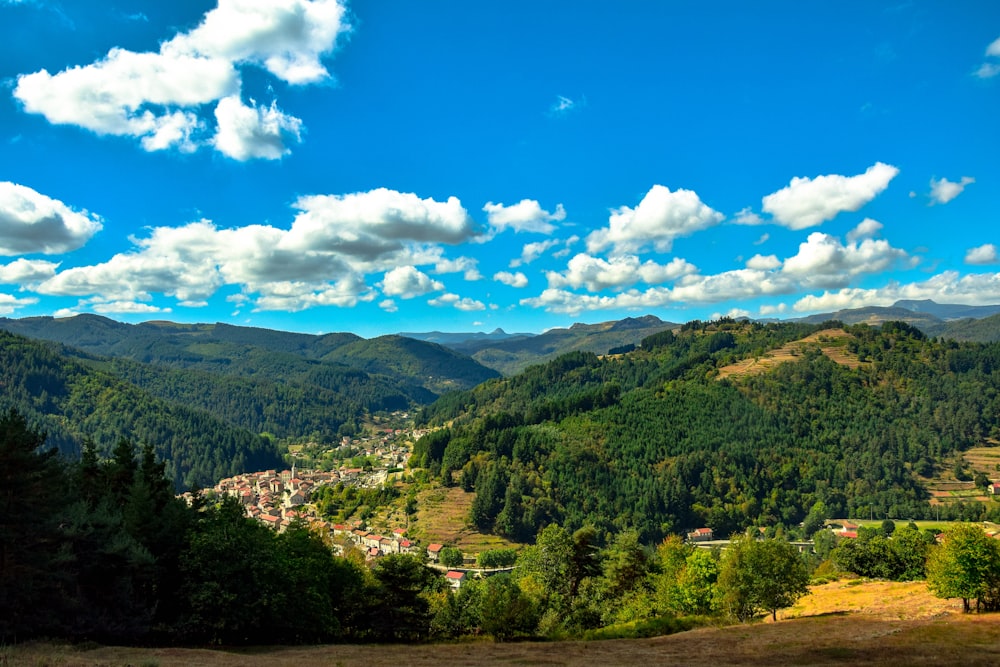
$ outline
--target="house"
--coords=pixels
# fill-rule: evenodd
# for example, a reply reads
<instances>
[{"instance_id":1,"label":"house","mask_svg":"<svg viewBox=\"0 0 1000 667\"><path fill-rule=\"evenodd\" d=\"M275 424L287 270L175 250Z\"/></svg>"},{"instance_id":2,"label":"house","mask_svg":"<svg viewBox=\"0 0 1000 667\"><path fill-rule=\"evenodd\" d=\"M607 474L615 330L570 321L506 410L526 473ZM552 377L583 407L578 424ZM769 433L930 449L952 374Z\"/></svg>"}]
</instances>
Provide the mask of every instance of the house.
<instances>
[{"instance_id":1,"label":"house","mask_svg":"<svg viewBox=\"0 0 1000 667\"><path fill-rule=\"evenodd\" d=\"M440 544L430 544L427 548L427 554L429 559L433 562L437 562L439 557L440 552L444 545Z\"/></svg>"},{"instance_id":2,"label":"house","mask_svg":"<svg viewBox=\"0 0 1000 667\"><path fill-rule=\"evenodd\" d=\"M713 540L713 529L706 527L693 530L687 533L687 541L692 542L704 542Z\"/></svg>"},{"instance_id":3,"label":"house","mask_svg":"<svg viewBox=\"0 0 1000 667\"><path fill-rule=\"evenodd\" d=\"M994 495L1000 495L1000 482L994 482L987 487L989 492Z\"/></svg>"},{"instance_id":4,"label":"house","mask_svg":"<svg viewBox=\"0 0 1000 667\"><path fill-rule=\"evenodd\" d=\"M446 579L451 587L456 590L460 588L462 584L467 578L467 573L462 571L450 570L445 575Z\"/></svg>"}]
</instances>

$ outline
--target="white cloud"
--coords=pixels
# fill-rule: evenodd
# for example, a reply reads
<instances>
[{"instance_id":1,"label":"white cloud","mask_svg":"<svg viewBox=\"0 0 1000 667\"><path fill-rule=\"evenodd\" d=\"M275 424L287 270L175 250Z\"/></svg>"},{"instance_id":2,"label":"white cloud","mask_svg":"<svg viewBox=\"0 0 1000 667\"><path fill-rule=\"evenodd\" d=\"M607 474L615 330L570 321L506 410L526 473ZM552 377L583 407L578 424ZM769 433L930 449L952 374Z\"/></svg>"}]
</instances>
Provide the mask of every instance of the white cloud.
<instances>
[{"instance_id":1,"label":"white cloud","mask_svg":"<svg viewBox=\"0 0 1000 667\"><path fill-rule=\"evenodd\" d=\"M758 254L750 258L746 263L746 267L750 269L761 270L772 270L780 267L782 263L775 255L771 255L765 256Z\"/></svg>"},{"instance_id":2,"label":"white cloud","mask_svg":"<svg viewBox=\"0 0 1000 667\"><path fill-rule=\"evenodd\" d=\"M239 161L260 158L274 160L290 153L288 143L300 141L301 120L285 114L278 110L275 102L269 107L258 107L252 99L250 106L244 105L238 96L229 96L220 100L215 110L217 130L212 142L216 149L229 157Z\"/></svg>"},{"instance_id":3,"label":"white cloud","mask_svg":"<svg viewBox=\"0 0 1000 667\"><path fill-rule=\"evenodd\" d=\"M570 260L564 273L552 272L547 273L549 288L556 288L568 286L576 288L585 287L590 291L595 292L610 288L619 288L643 281L650 285L672 280L696 272L696 267L681 258L674 258L668 265L660 265L650 260L641 264L639 258L633 255L613 257L607 260L580 253Z\"/></svg>"},{"instance_id":4,"label":"white cloud","mask_svg":"<svg viewBox=\"0 0 1000 667\"><path fill-rule=\"evenodd\" d=\"M488 202L482 209L486 212L489 224L498 232L510 228L517 232L529 232L547 234L553 233L557 227L551 223L565 220L566 214L562 204L557 205L555 212L551 213L541 208L540 204L534 200L525 199L516 204L509 206L499 203Z\"/></svg>"},{"instance_id":5,"label":"white cloud","mask_svg":"<svg viewBox=\"0 0 1000 667\"><path fill-rule=\"evenodd\" d=\"M866 170L864 174L848 177L840 175L822 175L814 179L794 177L788 186L763 198L762 207L764 211L772 214L776 222L794 230L798 230L818 225L833 218L839 213L857 211L883 191L899 171L896 167L879 162Z\"/></svg>"},{"instance_id":6,"label":"white cloud","mask_svg":"<svg viewBox=\"0 0 1000 667\"><path fill-rule=\"evenodd\" d=\"M381 309L388 313L394 313L398 311L398 307L396 303L393 299L385 299L378 304Z\"/></svg>"},{"instance_id":7,"label":"white cloud","mask_svg":"<svg viewBox=\"0 0 1000 667\"><path fill-rule=\"evenodd\" d=\"M907 257L905 251L894 248L885 240L866 239L858 243L842 244L834 237L818 232L811 233L806 242L800 244L798 254L785 260L782 266L782 274L796 278L799 284L808 287L833 287L846 286L850 280L859 275L881 272L891 267L894 263Z\"/></svg>"},{"instance_id":8,"label":"white cloud","mask_svg":"<svg viewBox=\"0 0 1000 667\"><path fill-rule=\"evenodd\" d=\"M463 273L463 276L466 281L474 281L481 280L483 277L478 268L478 260L473 258L463 256L452 260L442 258L435 264L434 273L438 274Z\"/></svg>"},{"instance_id":9,"label":"white cloud","mask_svg":"<svg viewBox=\"0 0 1000 667\"><path fill-rule=\"evenodd\" d=\"M654 185L635 209L623 206L611 212L608 228L594 231L587 237L587 247L590 252L598 252L610 246L616 254L641 252L644 248L651 246L660 252L670 252L674 238L689 235L718 224L724 219L723 215L702 203L697 194L690 190L681 189L673 192L661 185Z\"/></svg>"},{"instance_id":10,"label":"white cloud","mask_svg":"<svg viewBox=\"0 0 1000 667\"><path fill-rule=\"evenodd\" d=\"M963 176L959 182L952 182L944 178L936 180L932 178L930 182L931 189L930 196L934 203L945 204L949 202L962 193L967 185L975 183L974 177Z\"/></svg>"},{"instance_id":11,"label":"white cloud","mask_svg":"<svg viewBox=\"0 0 1000 667\"><path fill-rule=\"evenodd\" d=\"M759 314L762 316L767 316L783 314L787 311L787 305L784 303L780 303L775 305L762 305L759 309Z\"/></svg>"},{"instance_id":12,"label":"white cloud","mask_svg":"<svg viewBox=\"0 0 1000 667\"><path fill-rule=\"evenodd\" d=\"M522 272L510 273L512 272L501 271L493 275L493 280L497 281L512 287L521 288L528 286L528 279Z\"/></svg>"},{"instance_id":13,"label":"white cloud","mask_svg":"<svg viewBox=\"0 0 1000 667\"><path fill-rule=\"evenodd\" d=\"M724 313L713 313L710 317L711 320L717 320L726 317L734 319L747 318L751 316L750 312L744 309L738 308L733 308Z\"/></svg>"},{"instance_id":14,"label":"white cloud","mask_svg":"<svg viewBox=\"0 0 1000 667\"><path fill-rule=\"evenodd\" d=\"M753 245L762 245L768 241L771 236L767 233L763 233L757 240L753 242Z\"/></svg>"},{"instance_id":15,"label":"white cloud","mask_svg":"<svg viewBox=\"0 0 1000 667\"><path fill-rule=\"evenodd\" d=\"M983 265L994 264L1000 261L1000 256L998 256L997 247L993 244L986 244L969 249L965 256L965 263L972 265Z\"/></svg>"},{"instance_id":16,"label":"white cloud","mask_svg":"<svg viewBox=\"0 0 1000 667\"><path fill-rule=\"evenodd\" d=\"M334 252L369 262L392 255L402 250L406 242L456 244L470 240L479 233L469 215L456 197L450 197L445 203L430 199L420 199L417 195L380 188L373 191L343 195L317 195L302 197L293 205L300 210L284 243L288 249Z\"/></svg>"},{"instance_id":17,"label":"white cloud","mask_svg":"<svg viewBox=\"0 0 1000 667\"><path fill-rule=\"evenodd\" d=\"M193 30L163 42L157 52L139 53L116 47L96 62L51 74L46 70L18 76L14 94L26 111L43 115L50 123L76 125L101 135L131 136L140 139L143 148L150 151L176 148L187 152L207 143L238 159L280 157L287 149L287 139L299 136L300 120L279 112L274 104L267 108L245 107L239 100L242 83L241 66L257 65L289 84L313 83L329 77L321 59L333 50L338 36L351 30L345 19L345 6L338 0L220 0L219 5L205 15L203 22ZM214 139L202 139L207 124L198 116L204 105L219 101L215 114L219 125Z\"/></svg>"},{"instance_id":18,"label":"white cloud","mask_svg":"<svg viewBox=\"0 0 1000 667\"><path fill-rule=\"evenodd\" d=\"M480 277L473 259L442 260L441 243L457 243L475 233L467 213L455 197L444 203L383 189L341 196L323 195L300 198L295 204L299 211L289 230L261 224L223 230L204 220L176 227L154 227L146 238L131 238L135 248L96 265L76 267L40 277L39 293L68 296L99 296L102 302L149 302L154 293L175 297L183 304L202 304L223 285L238 285L258 310L300 310L321 305L349 306L375 298L375 292L365 282L366 275L386 272L387 296L417 295L444 288L442 283L433 281L414 267L435 263L439 269L464 270L467 278Z\"/></svg>"},{"instance_id":19,"label":"white cloud","mask_svg":"<svg viewBox=\"0 0 1000 667\"><path fill-rule=\"evenodd\" d=\"M751 207L745 207L738 212L734 218L733 222L736 224L747 225L757 225L764 224L766 221L758 214L752 211Z\"/></svg>"},{"instance_id":20,"label":"white cloud","mask_svg":"<svg viewBox=\"0 0 1000 667\"><path fill-rule=\"evenodd\" d=\"M989 62L984 62L975 73L975 76L982 78L992 78L1000 73L1000 64ZM1000 37L989 44L985 51L986 57L1000 57Z\"/></svg>"},{"instance_id":21,"label":"white cloud","mask_svg":"<svg viewBox=\"0 0 1000 667\"><path fill-rule=\"evenodd\" d=\"M975 71L974 75L979 78L984 79L995 77L1000 73L1000 64L988 63L982 63L979 68Z\"/></svg>"},{"instance_id":22,"label":"white cloud","mask_svg":"<svg viewBox=\"0 0 1000 667\"><path fill-rule=\"evenodd\" d=\"M443 283L434 280L414 267L410 266L403 266L394 269L386 273L380 286L384 294L388 296L398 296L404 299L408 299L423 295L429 292L445 289Z\"/></svg>"},{"instance_id":23,"label":"white cloud","mask_svg":"<svg viewBox=\"0 0 1000 667\"><path fill-rule=\"evenodd\" d=\"M510 261L510 267L513 268L533 262L551 248L556 246L560 243L556 238L544 241L536 242L525 244L522 249L521 258Z\"/></svg>"},{"instance_id":24,"label":"white cloud","mask_svg":"<svg viewBox=\"0 0 1000 667\"><path fill-rule=\"evenodd\" d=\"M18 298L12 295L0 293L0 315L8 315L13 313L19 308L31 305L38 303L38 299L33 297L25 298Z\"/></svg>"},{"instance_id":25,"label":"white cloud","mask_svg":"<svg viewBox=\"0 0 1000 667\"><path fill-rule=\"evenodd\" d=\"M55 254L68 252L81 247L95 234L102 229L102 219L84 210L74 211L62 202L43 195L28 187L10 182L0 182L0 255L13 255L33 253Z\"/></svg>"},{"instance_id":26,"label":"white cloud","mask_svg":"<svg viewBox=\"0 0 1000 667\"><path fill-rule=\"evenodd\" d=\"M925 281L903 285L895 283L876 289L842 289L836 292L825 292L820 295L807 295L794 304L793 309L798 312L825 312L848 308L857 308L869 306L888 306L901 299L912 300L932 299L942 303L962 303L972 305L986 305L1000 302L1000 273L972 274L962 276L956 271L946 271Z\"/></svg>"},{"instance_id":27,"label":"white cloud","mask_svg":"<svg viewBox=\"0 0 1000 667\"><path fill-rule=\"evenodd\" d=\"M848 241L852 243L859 240L867 238L871 238L877 235L883 227L882 223L870 218L866 218L854 228L849 231L846 237Z\"/></svg>"},{"instance_id":28,"label":"white cloud","mask_svg":"<svg viewBox=\"0 0 1000 667\"><path fill-rule=\"evenodd\" d=\"M9 264L0 267L0 284L16 284L33 283L47 279L53 276L60 264L41 260L29 260L20 258Z\"/></svg>"},{"instance_id":29,"label":"white cloud","mask_svg":"<svg viewBox=\"0 0 1000 667\"><path fill-rule=\"evenodd\" d=\"M106 314L108 313L117 314L136 314L167 313L171 312L171 308L161 308L150 304L126 301L115 301L117 302L96 303L90 307L94 312Z\"/></svg>"},{"instance_id":30,"label":"white cloud","mask_svg":"<svg viewBox=\"0 0 1000 667\"><path fill-rule=\"evenodd\" d=\"M572 99L561 95L557 95L556 100L549 109L550 115L557 116L566 114L573 110L578 104Z\"/></svg>"},{"instance_id":31,"label":"white cloud","mask_svg":"<svg viewBox=\"0 0 1000 667\"><path fill-rule=\"evenodd\" d=\"M457 309L464 312L472 312L485 310L485 306L482 302L469 298L463 298L455 294L447 293L439 297L428 300L428 304L435 307L452 306Z\"/></svg>"}]
</instances>

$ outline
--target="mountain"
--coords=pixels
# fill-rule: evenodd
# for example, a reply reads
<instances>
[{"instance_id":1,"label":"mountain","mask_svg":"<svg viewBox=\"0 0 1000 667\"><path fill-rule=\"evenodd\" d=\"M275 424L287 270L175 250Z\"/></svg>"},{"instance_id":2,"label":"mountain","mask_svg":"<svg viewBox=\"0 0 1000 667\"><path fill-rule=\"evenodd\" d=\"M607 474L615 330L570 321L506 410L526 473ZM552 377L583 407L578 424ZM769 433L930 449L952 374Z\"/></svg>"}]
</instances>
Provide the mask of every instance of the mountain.
<instances>
[{"instance_id":1,"label":"mountain","mask_svg":"<svg viewBox=\"0 0 1000 667\"><path fill-rule=\"evenodd\" d=\"M0 318L0 328L29 337L59 342L91 353L174 368L183 368L246 377L268 376L274 379L302 378L316 375L321 367L337 374L352 370L373 376L370 381L392 384L395 392L422 403L445 391L468 388L498 374L465 356L433 343L414 341L397 336L385 336L370 340L348 333L314 335L221 324L183 324L155 321L132 325L93 315L79 315L68 318L37 317L18 319Z\"/></svg>"},{"instance_id":2,"label":"mountain","mask_svg":"<svg viewBox=\"0 0 1000 667\"><path fill-rule=\"evenodd\" d=\"M825 321L836 320L849 324L865 323L876 327L887 321L903 321L917 327L927 335L971 341L987 342L1000 339L1000 319L993 318L1000 313L1000 305L972 306L957 304L939 304L931 300L900 300L890 307L866 307L813 315L794 320L817 324Z\"/></svg>"},{"instance_id":3,"label":"mountain","mask_svg":"<svg viewBox=\"0 0 1000 667\"><path fill-rule=\"evenodd\" d=\"M893 307L906 309L915 312L928 314L944 320L963 319L967 318L978 319L1000 314L1000 305L972 306L956 304L939 304L931 300L898 300Z\"/></svg>"},{"instance_id":4,"label":"mountain","mask_svg":"<svg viewBox=\"0 0 1000 667\"><path fill-rule=\"evenodd\" d=\"M400 336L436 343L449 347L454 347L471 342L479 343L485 341L502 341L514 338L529 338L537 335L532 333L520 333L508 334L500 327L489 333L479 332L445 332L435 331L422 333L418 332L400 332Z\"/></svg>"},{"instance_id":5,"label":"mountain","mask_svg":"<svg viewBox=\"0 0 1000 667\"><path fill-rule=\"evenodd\" d=\"M151 444L166 464L166 473L178 488L196 483L206 487L219 479L248 470L268 469L282 465L282 458L274 443L211 413L184 402L161 398L108 370L101 358L84 356L77 350L0 331L0 410L17 409L36 428L48 434L46 443L71 456L77 455L85 438L90 440L106 455L122 437L138 444Z\"/></svg>"},{"instance_id":6,"label":"mountain","mask_svg":"<svg viewBox=\"0 0 1000 667\"><path fill-rule=\"evenodd\" d=\"M960 452L1000 432L1000 345L933 340L906 322L885 322L880 328L852 325L836 328L799 322L763 323L729 321L689 324L646 338L639 349L610 357L575 351L502 380L491 380L467 392L445 396L420 413L419 423L442 427L417 442L412 460L446 483L476 491L469 518L479 529L515 539L529 538L546 524L557 523L571 530L588 524L612 532L634 527L650 543L668 534L707 525L723 536L754 525L795 527L811 512L832 516L869 515L922 518L935 516L923 480L936 470L951 469ZM979 521L987 515L987 507L976 502L944 505L940 517ZM1000 510L991 509L988 515L1000 520Z\"/></svg>"},{"instance_id":7,"label":"mountain","mask_svg":"<svg viewBox=\"0 0 1000 667\"><path fill-rule=\"evenodd\" d=\"M263 459L233 454L233 443L265 433L280 441L307 439L323 443L338 442L342 436L356 433L369 414L381 411L408 410L429 403L446 391L469 388L499 374L472 359L440 345L394 336L366 340L352 334L336 333L320 336L218 324L180 324L162 321L131 325L90 314L62 319L46 317L0 320L0 328L46 344L61 357L49 365L73 367L73 377L92 374L102 379L81 381L92 389L112 383L116 389L89 413L54 404L42 420L65 452L78 448L82 437L93 437L105 445L121 437L140 438L171 451L164 453L175 482L208 484L235 473L259 468ZM145 427L132 434L129 429L144 420L138 417L122 420L102 407L105 402L126 413L140 405L149 413L146 420L171 419L182 412L185 425L196 419L189 412L219 425L206 427L206 433L231 433L219 436L218 443L197 440L212 464L186 453L174 455L168 441L186 428ZM74 394L64 389L55 392L29 374L10 379L5 388L8 396L19 395L18 405L35 401L47 406L48 396ZM281 464L270 440L262 440L273 452L265 468Z\"/></svg>"},{"instance_id":8,"label":"mountain","mask_svg":"<svg viewBox=\"0 0 1000 667\"><path fill-rule=\"evenodd\" d=\"M460 353L467 354L483 365L496 370L505 375L512 375L534 364L542 363L567 352L578 351L605 354L614 349L636 345L647 336L679 325L665 322L654 316L649 315L641 317L593 324L576 323L568 328L552 329L535 336L518 335L500 340L485 338L469 338L461 342L449 343L449 347Z\"/></svg>"}]
</instances>

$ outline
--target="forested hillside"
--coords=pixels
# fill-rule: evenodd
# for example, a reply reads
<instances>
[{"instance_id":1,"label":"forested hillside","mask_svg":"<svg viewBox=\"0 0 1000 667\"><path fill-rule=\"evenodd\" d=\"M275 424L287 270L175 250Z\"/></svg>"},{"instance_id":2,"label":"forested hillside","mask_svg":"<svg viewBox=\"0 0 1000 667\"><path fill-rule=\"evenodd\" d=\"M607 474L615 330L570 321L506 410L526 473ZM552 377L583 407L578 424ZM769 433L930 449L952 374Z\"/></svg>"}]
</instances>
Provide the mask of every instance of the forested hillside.
<instances>
[{"instance_id":1,"label":"forested hillside","mask_svg":"<svg viewBox=\"0 0 1000 667\"><path fill-rule=\"evenodd\" d=\"M282 464L281 456L272 441L223 420L184 401L164 400L114 374L96 368L97 359L74 359L65 348L0 331L0 410L17 409L34 427L48 434L47 443L66 454L77 455L84 441L89 439L102 452L107 453L121 438L128 437L155 448L157 455L166 461L166 473L176 486L208 485L223 477L249 470L273 468Z\"/></svg>"},{"instance_id":2,"label":"forested hillside","mask_svg":"<svg viewBox=\"0 0 1000 667\"><path fill-rule=\"evenodd\" d=\"M457 483L477 493L470 518L482 529L525 541L551 521L572 528L590 524L615 531L635 527L648 542L669 533L706 524L724 536L750 525L797 525L817 506L830 516L869 515L921 518L931 512L918 474L929 474L956 452L996 435L1000 417L1000 345L933 341L906 323L886 323L879 330L862 325L788 323L762 324L724 320L711 323L690 322L675 334L667 331L644 339L640 349L613 357L574 352L508 379L490 381L470 391L445 396L422 413L421 422L434 426L449 425L418 441L412 464L428 467L446 483ZM763 356L785 344L833 327L847 331L836 339L842 364L822 353L820 344L803 346L788 359L764 372L719 379L718 369L739 360ZM958 504L948 509L962 518L980 518L982 504Z\"/></svg>"},{"instance_id":3,"label":"forested hillside","mask_svg":"<svg viewBox=\"0 0 1000 667\"><path fill-rule=\"evenodd\" d=\"M183 324L155 321L132 325L93 315L79 315L71 318L40 317L17 319L0 318L0 328L29 337L58 342L96 354L175 368L202 370L236 376L303 379L323 368L337 374L353 369L374 376L371 381L385 386L381 390L425 402L444 391L469 388L498 374L467 357L436 344L393 336L385 336L368 340L349 333L314 335L221 324Z\"/></svg>"}]
</instances>

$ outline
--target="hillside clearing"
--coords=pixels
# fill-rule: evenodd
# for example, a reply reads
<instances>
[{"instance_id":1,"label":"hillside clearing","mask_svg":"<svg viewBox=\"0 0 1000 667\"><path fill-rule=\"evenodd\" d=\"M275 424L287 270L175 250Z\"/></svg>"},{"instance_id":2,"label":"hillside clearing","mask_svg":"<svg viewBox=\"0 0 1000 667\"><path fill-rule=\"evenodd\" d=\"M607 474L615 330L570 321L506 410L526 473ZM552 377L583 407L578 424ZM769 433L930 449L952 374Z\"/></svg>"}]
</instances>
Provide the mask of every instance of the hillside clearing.
<instances>
[{"instance_id":1,"label":"hillside clearing","mask_svg":"<svg viewBox=\"0 0 1000 667\"><path fill-rule=\"evenodd\" d=\"M764 373L782 363L795 360L809 347L818 347L822 353L835 362L850 368L857 368L862 365L856 354L848 351L846 344L848 340L854 338L851 334L841 329L825 329L770 351L762 356L749 358L719 369L718 378L737 378Z\"/></svg>"}]
</instances>

